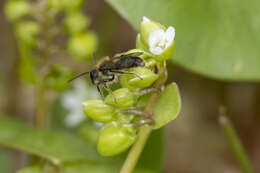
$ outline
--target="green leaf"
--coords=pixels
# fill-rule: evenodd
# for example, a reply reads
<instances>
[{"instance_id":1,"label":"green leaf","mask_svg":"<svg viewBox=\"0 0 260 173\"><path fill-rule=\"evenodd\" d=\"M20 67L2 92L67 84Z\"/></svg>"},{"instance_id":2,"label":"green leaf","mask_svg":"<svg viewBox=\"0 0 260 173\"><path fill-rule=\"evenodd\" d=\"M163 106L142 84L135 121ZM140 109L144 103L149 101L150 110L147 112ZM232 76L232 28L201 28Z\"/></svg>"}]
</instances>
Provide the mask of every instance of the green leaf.
<instances>
[{"instance_id":1,"label":"green leaf","mask_svg":"<svg viewBox=\"0 0 260 173\"><path fill-rule=\"evenodd\" d=\"M114 164L98 164L80 163L72 163L74 164L70 164L59 167L60 172L65 173L114 173L119 172L120 168L120 165L118 164L112 165ZM34 166L26 168L25 168L17 172L18 173L56 173L55 168L51 167L48 167L44 169L40 166ZM138 169L133 172L134 173L155 173L154 171L147 169Z\"/></svg>"},{"instance_id":2,"label":"green leaf","mask_svg":"<svg viewBox=\"0 0 260 173\"><path fill-rule=\"evenodd\" d=\"M248 0L250 1L238 0L231 0L227 1L223 0L199 0L195 1L191 0L107 0L114 8L138 30L143 15L153 20L157 21L164 25L176 27L175 50L174 57L171 59L176 63L192 71L209 77L227 80L242 80L249 81L260 80L260 51L259 47L260 43L260 36L259 32L260 24L259 20L260 16L259 5L260 7L260 1Z\"/></svg>"},{"instance_id":3,"label":"green leaf","mask_svg":"<svg viewBox=\"0 0 260 173\"><path fill-rule=\"evenodd\" d=\"M102 164L95 165L76 163L77 164L68 165L61 167L60 168L60 172L65 173L84 173L88 172L93 173L113 173L118 172L119 168L112 165L100 165ZM17 172L18 173L56 173L55 168L48 168L48 170L44 169L39 166L35 166L31 167L25 168Z\"/></svg>"},{"instance_id":4,"label":"green leaf","mask_svg":"<svg viewBox=\"0 0 260 173\"><path fill-rule=\"evenodd\" d=\"M176 83L170 83L165 89L159 99L154 109L154 113L155 123L154 129L156 129L160 128L176 118L181 108L181 100L178 87L177 87Z\"/></svg>"},{"instance_id":5,"label":"green leaf","mask_svg":"<svg viewBox=\"0 0 260 173\"><path fill-rule=\"evenodd\" d=\"M17 172L15 173L43 173L43 171L41 167L37 166L34 166L30 167L24 168L20 170Z\"/></svg>"},{"instance_id":6,"label":"green leaf","mask_svg":"<svg viewBox=\"0 0 260 173\"><path fill-rule=\"evenodd\" d=\"M162 171L163 162L164 150L164 135L163 133L164 131L162 127L161 129L152 131L151 136L150 136L148 141L145 146L141 156L137 164L137 169L136 171L140 170L141 168L143 169L152 170L156 173L161 173ZM141 172L139 173L143 173L145 172Z\"/></svg>"},{"instance_id":7,"label":"green leaf","mask_svg":"<svg viewBox=\"0 0 260 173\"><path fill-rule=\"evenodd\" d=\"M95 149L88 144L84 142L79 138L70 134L64 132L54 131L42 131L34 129L23 124L22 123L0 115L0 145L20 150L42 157L51 161L57 164L66 161L89 160L94 161L98 161L103 160L101 156L97 153Z\"/></svg>"},{"instance_id":8,"label":"green leaf","mask_svg":"<svg viewBox=\"0 0 260 173\"><path fill-rule=\"evenodd\" d=\"M133 173L157 173L161 172L162 168L163 158L163 129L161 129L152 132L151 136L148 141L141 156L136 168ZM112 173L119 172L120 169L123 163L123 159L125 159L126 153L120 156L120 159L114 160L113 164L109 163L101 162L94 162L96 163L80 161L74 162L67 162L59 166L60 172L65 173L84 173L88 172L95 173ZM56 169L50 166L52 165L44 164L46 165L37 165L22 169L16 173L55 173L51 171L55 170ZM44 172L42 168L42 167L45 167Z\"/></svg>"},{"instance_id":9,"label":"green leaf","mask_svg":"<svg viewBox=\"0 0 260 173\"><path fill-rule=\"evenodd\" d=\"M3 173L11 173L12 171L11 172L12 168L12 164L11 153L9 153L5 150L2 148L0 148L0 172Z\"/></svg>"}]
</instances>

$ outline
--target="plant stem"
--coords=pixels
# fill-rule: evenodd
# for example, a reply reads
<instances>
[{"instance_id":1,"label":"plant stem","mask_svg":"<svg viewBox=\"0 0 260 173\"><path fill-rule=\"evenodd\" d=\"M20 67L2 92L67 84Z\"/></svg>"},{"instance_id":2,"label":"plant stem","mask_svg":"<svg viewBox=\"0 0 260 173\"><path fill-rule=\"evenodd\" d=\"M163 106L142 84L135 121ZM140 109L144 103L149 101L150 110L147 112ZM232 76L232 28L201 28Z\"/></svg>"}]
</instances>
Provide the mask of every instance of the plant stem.
<instances>
[{"instance_id":1,"label":"plant stem","mask_svg":"<svg viewBox=\"0 0 260 173\"><path fill-rule=\"evenodd\" d=\"M152 126L150 125L145 125L141 127L138 134L138 137L136 142L129 152L127 157L120 171L120 173L131 173L134 169L142 152L145 145L152 131ZM154 88L161 89L167 79L167 73L166 66L166 62L162 62L161 64L160 62L158 69L159 77L157 81L155 82L154 87ZM154 92L151 96L144 110L146 112L151 115L153 115L153 109L159 98L161 93L159 92Z\"/></svg>"},{"instance_id":2,"label":"plant stem","mask_svg":"<svg viewBox=\"0 0 260 173\"><path fill-rule=\"evenodd\" d=\"M140 132L139 132L137 141L136 142L129 152L129 153L122 168L121 167L120 173L131 173L134 169L140 156L147 141L152 130L151 126L147 125L145 125L140 128Z\"/></svg>"},{"instance_id":3,"label":"plant stem","mask_svg":"<svg viewBox=\"0 0 260 173\"><path fill-rule=\"evenodd\" d=\"M237 161L243 173L252 173L254 172L251 163L248 158L244 148L234 128L226 115L224 110L223 109L220 113L219 119L219 123L221 126L224 132L231 149L233 154Z\"/></svg>"},{"instance_id":4,"label":"plant stem","mask_svg":"<svg viewBox=\"0 0 260 173\"><path fill-rule=\"evenodd\" d=\"M40 129L43 129L47 127L47 122L48 120L47 115L46 98L46 93L44 85L44 77L42 76L36 76L40 79L37 80L36 89L36 100L37 98L36 105L37 103L36 108L36 127Z\"/></svg>"},{"instance_id":5,"label":"plant stem","mask_svg":"<svg viewBox=\"0 0 260 173\"><path fill-rule=\"evenodd\" d=\"M45 84L45 78L49 71L48 60L49 60L50 48L49 49L52 39L52 37L50 33L51 29L51 24L50 22L51 20L48 9L48 1L41 0L39 1L38 2L38 6L40 13L40 17L38 21L43 28L42 41L42 45L38 46L39 52L39 57L37 69L36 98L37 102L36 109L36 127L40 129L47 128L48 120L49 120L47 110L46 101L46 96L47 90Z\"/></svg>"}]
</instances>

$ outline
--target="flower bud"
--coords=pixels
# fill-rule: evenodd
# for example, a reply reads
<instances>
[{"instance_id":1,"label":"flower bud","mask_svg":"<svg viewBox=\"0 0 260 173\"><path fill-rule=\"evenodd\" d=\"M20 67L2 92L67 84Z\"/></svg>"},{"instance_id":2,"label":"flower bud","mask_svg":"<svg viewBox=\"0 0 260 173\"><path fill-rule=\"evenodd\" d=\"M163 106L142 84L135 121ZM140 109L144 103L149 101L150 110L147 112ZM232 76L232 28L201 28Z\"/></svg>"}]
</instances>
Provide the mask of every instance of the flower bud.
<instances>
[{"instance_id":1,"label":"flower bud","mask_svg":"<svg viewBox=\"0 0 260 173\"><path fill-rule=\"evenodd\" d=\"M142 52L144 54L139 55L140 58L145 59L147 58L147 52L143 51L145 50L139 49L132 49L128 51L123 54L127 54L139 52Z\"/></svg>"},{"instance_id":2,"label":"flower bud","mask_svg":"<svg viewBox=\"0 0 260 173\"><path fill-rule=\"evenodd\" d=\"M65 10L67 11L71 11L69 12L73 11L74 11L74 12L79 10L82 6L84 2L84 0L63 0L64 2Z\"/></svg>"},{"instance_id":3,"label":"flower bud","mask_svg":"<svg viewBox=\"0 0 260 173\"><path fill-rule=\"evenodd\" d=\"M171 58L174 52L174 43L172 44L167 48L163 51L163 53L159 55L154 57L155 60L159 61L163 61Z\"/></svg>"},{"instance_id":4,"label":"flower bud","mask_svg":"<svg viewBox=\"0 0 260 173\"><path fill-rule=\"evenodd\" d=\"M131 90L133 90L135 88L145 88L151 85L154 81L158 79L158 75L153 72L149 69L145 67L137 67L129 70L129 72L136 74L136 75L129 74L127 75L122 75L120 79L121 85L128 88Z\"/></svg>"},{"instance_id":5,"label":"flower bud","mask_svg":"<svg viewBox=\"0 0 260 173\"><path fill-rule=\"evenodd\" d=\"M119 111L117 115L117 122L121 123L122 124L129 124L138 116L131 114L124 114Z\"/></svg>"},{"instance_id":6,"label":"flower bud","mask_svg":"<svg viewBox=\"0 0 260 173\"><path fill-rule=\"evenodd\" d=\"M137 37L137 47L145 50L150 52L154 57L157 61L161 61L169 59L172 55L174 50L175 29L171 26L166 29L165 27L158 23L150 20L148 18L144 17L142 23L141 22L140 36Z\"/></svg>"},{"instance_id":7,"label":"flower bud","mask_svg":"<svg viewBox=\"0 0 260 173\"><path fill-rule=\"evenodd\" d=\"M137 101L138 97L138 94L136 92L132 92L127 88L121 88L114 91L113 90L113 95L111 94L107 95L104 102L106 102L105 103L118 108L128 108L134 106L134 105Z\"/></svg>"},{"instance_id":8,"label":"flower bud","mask_svg":"<svg viewBox=\"0 0 260 173\"><path fill-rule=\"evenodd\" d=\"M79 10L83 3L83 0L49 0L49 6L50 8L58 11L64 10L68 12L74 11L72 12L74 12Z\"/></svg>"},{"instance_id":9,"label":"flower bud","mask_svg":"<svg viewBox=\"0 0 260 173\"><path fill-rule=\"evenodd\" d=\"M65 90L68 86L68 85L67 81L73 77L74 75L73 71L71 69L61 65L55 65L51 70L46 76L46 81L45 83L47 87L56 91L61 91Z\"/></svg>"},{"instance_id":10,"label":"flower bud","mask_svg":"<svg viewBox=\"0 0 260 173\"><path fill-rule=\"evenodd\" d=\"M106 104L101 100L88 100L83 103L83 110L86 115L92 119L97 121L100 122L105 123L110 122L116 119L116 110L112 107Z\"/></svg>"},{"instance_id":11,"label":"flower bud","mask_svg":"<svg viewBox=\"0 0 260 173\"><path fill-rule=\"evenodd\" d=\"M139 33L136 38L136 48L147 51L149 51L148 46L144 45L143 40L142 42L141 37Z\"/></svg>"},{"instance_id":12,"label":"flower bud","mask_svg":"<svg viewBox=\"0 0 260 173\"><path fill-rule=\"evenodd\" d=\"M126 150L135 142L136 138L136 131L133 127L129 126L124 126L115 122L113 122L106 125L101 129L98 140L98 149L99 153L105 156L111 156L119 154Z\"/></svg>"},{"instance_id":13,"label":"flower bud","mask_svg":"<svg viewBox=\"0 0 260 173\"><path fill-rule=\"evenodd\" d=\"M64 9L64 1L62 0L49 0L49 7L53 10L59 11Z\"/></svg>"},{"instance_id":14,"label":"flower bud","mask_svg":"<svg viewBox=\"0 0 260 173\"><path fill-rule=\"evenodd\" d=\"M36 45L37 40L35 38L37 34L39 34L41 29L38 23L31 21L25 21L18 24L17 25L15 29L16 33L17 36L19 40L26 44L31 46Z\"/></svg>"},{"instance_id":15,"label":"flower bud","mask_svg":"<svg viewBox=\"0 0 260 173\"><path fill-rule=\"evenodd\" d=\"M30 9L31 9L30 5L27 1L23 0L18 0L20 1L8 1L5 7L5 14L9 20L13 22L18 20L27 15L30 13Z\"/></svg>"},{"instance_id":16,"label":"flower bud","mask_svg":"<svg viewBox=\"0 0 260 173\"><path fill-rule=\"evenodd\" d=\"M75 12L77 13L70 13L66 16L65 21L65 26L67 31L71 34L76 34L81 32L84 31L89 24L89 20L86 16L79 12Z\"/></svg>"},{"instance_id":17,"label":"flower bud","mask_svg":"<svg viewBox=\"0 0 260 173\"><path fill-rule=\"evenodd\" d=\"M79 34L75 36L72 37L68 42L68 50L71 55L76 59L80 60L89 59L91 58L92 53L96 51L98 42L97 37L94 33L90 32L83 34Z\"/></svg>"},{"instance_id":18,"label":"flower bud","mask_svg":"<svg viewBox=\"0 0 260 173\"><path fill-rule=\"evenodd\" d=\"M84 123L83 123L79 128L78 132L81 137L86 140L86 142L96 145L98 140L99 130L100 130L99 127L98 128L96 124L95 126L95 122L88 121Z\"/></svg>"}]
</instances>

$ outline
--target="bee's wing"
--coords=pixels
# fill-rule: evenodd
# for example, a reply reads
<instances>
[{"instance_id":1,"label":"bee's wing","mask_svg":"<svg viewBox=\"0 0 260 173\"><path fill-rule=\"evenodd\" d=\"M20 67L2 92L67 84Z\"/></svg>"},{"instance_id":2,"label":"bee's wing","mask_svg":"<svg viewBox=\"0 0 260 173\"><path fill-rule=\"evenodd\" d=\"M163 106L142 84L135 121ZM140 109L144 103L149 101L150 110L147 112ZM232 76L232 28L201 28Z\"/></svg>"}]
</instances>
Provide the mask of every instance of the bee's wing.
<instances>
[{"instance_id":1,"label":"bee's wing","mask_svg":"<svg viewBox=\"0 0 260 173\"><path fill-rule=\"evenodd\" d=\"M142 52L133 52L135 53L123 54L125 53L117 54L113 57L111 57L111 59L115 59L127 57L138 57L144 53Z\"/></svg>"},{"instance_id":2,"label":"bee's wing","mask_svg":"<svg viewBox=\"0 0 260 173\"><path fill-rule=\"evenodd\" d=\"M125 54L125 56L130 56L137 57L143 54L143 52L135 52L133 53Z\"/></svg>"}]
</instances>

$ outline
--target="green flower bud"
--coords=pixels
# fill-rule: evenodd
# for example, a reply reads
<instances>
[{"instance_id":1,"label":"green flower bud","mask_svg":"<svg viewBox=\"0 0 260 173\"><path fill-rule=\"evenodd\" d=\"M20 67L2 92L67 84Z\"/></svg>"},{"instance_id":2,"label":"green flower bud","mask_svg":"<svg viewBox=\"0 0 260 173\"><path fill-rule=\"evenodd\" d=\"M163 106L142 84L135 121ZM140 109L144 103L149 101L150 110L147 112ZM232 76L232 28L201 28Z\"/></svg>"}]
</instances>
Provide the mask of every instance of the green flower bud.
<instances>
[{"instance_id":1,"label":"green flower bud","mask_svg":"<svg viewBox=\"0 0 260 173\"><path fill-rule=\"evenodd\" d=\"M64 2L65 10L68 11L74 11L74 12L79 10L82 6L84 2L84 0L63 0Z\"/></svg>"},{"instance_id":2,"label":"green flower bud","mask_svg":"<svg viewBox=\"0 0 260 173\"><path fill-rule=\"evenodd\" d=\"M118 112L117 117L117 122L118 122L122 124L130 124L136 117L136 115L130 114L124 114L120 112Z\"/></svg>"},{"instance_id":3,"label":"green flower bud","mask_svg":"<svg viewBox=\"0 0 260 173\"><path fill-rule=\"evenodd\" d=\"M122 108L128 108L134 106L134 105L137 101L138 97L138 94L136 92L132 92L127 88L121 88L114 91L113 90L113 95L111 94L107 95L105 99L105 103L111 105L115 107Z\"/></svg>"},{"instance_id":4,"label":"green flower bud","mask_svg":"<svg viewBox=\"0 0 260 173\"><path fill-rule=\"evenodd\" d=\"M23 0L19 0L15 1L8 1L5 7L5 15L7 16L8 20L12 21L12 22L16 21L29 14L31 9L30 5L27 1Z\"/></svg>"},{"instance_id":5,"label":"green flower bud","mask_svg":"<svg viewBox=\"0 0 260 173\"><path fill-rule=\"evenodd\" d=\"M83 0L50 0L49 3L49 7L52 9L59 11L64 10L69 12L74 11L74 12L79 10L82 6L83 4Z\"/></svg>"},{"instance_id":6,"label":"green flower bud","mask_svg":"<svg viewBox=\"0 0 260 173\"><path fill-rule=\"evenodd\" d=\"M101 129L100 134L98 140L98 149L99 153L105 156L111 156L119 154L125 151L126 150L135 142L136 138L136 131L133 127L127 126L129 127L113 122L111 123L106 125Z\"/></svg>"},{"instance_id":7,"label":"green flower bud","mask_svg":"<svg viewBox=\"0 0 260 173\"><path fill-rule=\"evenodd\" d=\"M154 67L157 63L158 62L154 59L150 59L152 58L145 60L145 66L148 67Z\"/></svg>"},{"instance_id":8,"label":"green flower bud","mask_svg":"<svg viewBox=\"0 0 260 173\"><path fill-rule=\"evenodd\" d=\"M38 23L31 21L24 21L26 22L22 22L18 24L17 25L15 29L16 33L16 34L19 40L28 45L32 46L36 45L37 42L36 35L40 33L41 29Z\"/></svg>"},{"instance_id":9,"label":"green flower bud","mask_svg":"<svg viewBox=\"0 0 260 173\"><path fill-rule=\"evenodd\" d=\"M175 44L174 43L172 44L166 49L165 50L161 55L155 56L154 57L155 60L159 61L163 61L168 59L171 58L174 52L174 46Z\"/></svg>"},{"instance_id":10,"label":"green flower bud","mask_svg":"<svg viewBox=\"0 0 260 173\"><path fill-rule=\"evenodd\" d=\"M49 0L49 7L54 10L59 11L64 9L64 0Z\"/></svg>"},{"instance_id":11,"label":"green flower bud","mask_svg":"<svg viewBox=\"0 0 260 173\"><path fill-rule=\"evenodd\" d=\"M137 108L144 108L146 105L152 94L153 93L147 93L149 94L142 95L138 100L137 104L134 106Z\"/></svg>"},{"instance_id":12,"label":"green flower bud","mask_svg":"<svg viewBox=\"0 0 260 173\"><path fill-rule=\"evenodd\" d=\"M81 32L84 31L89 24L89 18L86 17L86 16L79 12L75 12L77 13L68 13L70 14L66 16L65 21L65 26L67 31L71 34L76 34Z\"/></svg>"},{"instance_id":13,"label":"green flower bud","mask_svg":"<svg viewBox=\"0 0 260 173\"><path fill-rule=\"evenodd\" d=\"M137 42L136 40L137 47L146 50L144 51L149 51L153 56L154 59L158 61L163 61L168 59L172 56L174 49L174 47L175 29L171 26L167 28L156 22L152 21L145 17L144 17L142 22L141 25L140 32L140 36L137 36Z\"/></svg>"},{"instance_id":14,"label":"green flower bud","mask_svg":"<svg viewBox=\"0 0 260 173\"><path fill-rule=\"evenodd\" d=\"M110 122L116 119L116 110L112 107L106 104L101 100L89 100L83 103L83 110L86 115L92 119L97 121L100 122L105 123Z\"/></svg>"},{"instance_id":15,"label":"green flower bud","mask_svg":"<svg viewBox=\"0 0 260 173\"><path fill-rule=\"evenodd\" d=\"M90 59L93 52L95 52L97 49L98 40L96 35L94 33L90 32L86 33L77 35L72 37L68 42L68 50L70 54L74 57L79 60Z\"/></svg>"},{"instance_id":16,"label":"green flower bud","mask_svg":"<svg viewBox=\"0 0 260 173\"><path fill-rule=\"evenodd\" d=\"M137 48L142 50L149 51L148 48L148 46L146 45L144 45L143 40L142 42L140 34L138 34L136 40L136 46Z\"/></svg>"},{"instance_id":17,"label":"green flower bud","mask_svg":"<svg viewBox=\"0 0 260 173\"><path fill-rule=\"evenodd\" d=\"M63 1L61 0L49 0L49 6L51 9L59 11L59 10L63 9L64 5L63 7Z\"/></svg>"},{"instance_id":18,"label":"green flower bud","mask_svg":"<svg viewBox=\"0 0 260 173\"><path fill-rule=\"evenodd\" d=\"M86 140L86 142L96 145L98 140L99 131L100 129L93 123L95 122L89 121L86 122L80 126L80 127L78 131L78 132L81 137Z\"/></svg>"},{"instance_id":19,"label":"green flower bud","mask_svg":"<svg viewBox=\"0 0 260 173\"><path fill-rule=\"evenodd\" d=\"M124 54L128 54L138 52L142 52L143 54L138 57L142 58L144 60L146 60L153 57L155 55L150 54L152 53L147 52L142 49L138 49L140 48L136 49L132 49L124 53Z\"/></svg>"},{"instance_id":20,"label":"green flower bud","mask_svg":"<svg viewBox=\"0 0 260 173\"><path fill-rule=\"evenodd\" d=\"M133 49L129 50L123 54L127 54L139 52L143 52L143 54L139 56L140 58L145 59L146 55L146 52L144 50L140 49Z\"/></svg>"},{"instance_id":21,"label":"green flower bud","mask_svg":"<svg viewBox=\"0 0 260 173\"><path fill-rule=\"evenodd\" d=\"M61 91L65 90L68 86L68 82L66 82L74 76L74 75L73 71L69 68L68 68L64 66L58 65L51 69L51 70L46 76L46 85L47 87L56 91Z\"/></svg>"},{"instance_id":22,"label":"green flower bud","mask_svg":"<svg viewBox=\"0 0 260 173\"><path fill-rule=\"evenodd\" d=\"M144 67L137 67L129 70L129 72L133 73L139 76L140 77L138 77L134 75L122 75L120 79L121 85L130 89L131 90L133 90L135 88L145 88L151 85L154 81L158 79L158 75L153 72L149 69Z\"/></svg>"}]
</instances>

